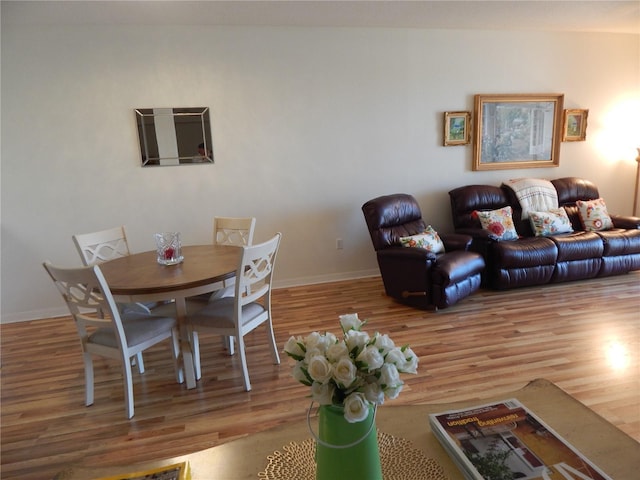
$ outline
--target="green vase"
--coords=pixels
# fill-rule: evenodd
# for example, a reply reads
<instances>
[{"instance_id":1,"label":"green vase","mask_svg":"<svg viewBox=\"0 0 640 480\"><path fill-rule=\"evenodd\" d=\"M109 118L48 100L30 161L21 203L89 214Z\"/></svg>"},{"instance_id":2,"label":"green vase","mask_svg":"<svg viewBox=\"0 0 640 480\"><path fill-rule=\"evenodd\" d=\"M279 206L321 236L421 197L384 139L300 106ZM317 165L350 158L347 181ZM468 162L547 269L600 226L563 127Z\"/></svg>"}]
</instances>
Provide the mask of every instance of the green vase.
<instances>
[{"instance_id":1,"label":"green vase","mask_svg":"<svg viewBox=\"0 0 640 480\"><path fill-rule=\"evenodd\" d=\"M382 473L377 438L374 408L370 409L368 418L362 422L350 423L345 420L343 407L326 405L319 408L318 440L316 446L316 480L382 480Z\"/></svg>"}]
</instances>

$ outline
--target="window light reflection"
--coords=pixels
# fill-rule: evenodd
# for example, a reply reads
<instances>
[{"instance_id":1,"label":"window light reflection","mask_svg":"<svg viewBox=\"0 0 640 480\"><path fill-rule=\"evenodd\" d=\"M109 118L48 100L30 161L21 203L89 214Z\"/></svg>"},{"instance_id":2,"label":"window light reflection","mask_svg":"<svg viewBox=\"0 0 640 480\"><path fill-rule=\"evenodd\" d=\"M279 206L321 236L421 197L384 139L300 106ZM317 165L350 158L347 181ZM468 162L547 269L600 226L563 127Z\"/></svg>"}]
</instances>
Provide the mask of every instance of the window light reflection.
<instances>
[{"instance_id":1,"label":"window light reflection","mask_svg":"<svg viewBox=\"0 0 640 480\"><path fill-rule=\"evenodd\" d=\"M640 144L639 132L637 126L637 114L640 109L640 97L635 93L622 96L599 116L600 122L592 121L590 126L592 134L591 138L596 149L606 161L612 163L622 161L631 164L636 156L636 149Z\"/></svg>"},{"instance_id":2,"label":"window light reflection","mask_svg":"<svg viewBox=\"0 0 640 480\"><path fill-rule=\"evenodd\" d=\"M628 351L625 345L618 341L614 341L609 343L606 347L606 354L607 360L609 364L613 369L618 371L626 369L630 363L630 356Z\"/></svg>"}]
</instances>

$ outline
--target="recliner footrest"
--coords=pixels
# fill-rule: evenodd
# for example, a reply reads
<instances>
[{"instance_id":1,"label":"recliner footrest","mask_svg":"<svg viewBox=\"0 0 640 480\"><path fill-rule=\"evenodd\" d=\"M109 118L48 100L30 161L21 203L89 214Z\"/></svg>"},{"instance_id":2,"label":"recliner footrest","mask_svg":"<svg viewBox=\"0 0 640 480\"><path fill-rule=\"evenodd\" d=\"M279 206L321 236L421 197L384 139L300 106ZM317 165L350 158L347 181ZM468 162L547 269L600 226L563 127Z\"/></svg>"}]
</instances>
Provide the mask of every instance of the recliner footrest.
<instances>
[{"instance_id":1,"label":"recliner footrest","mask_svg":"<svg viewBox=\"0 0 640 480\"><path fill-rule=\"evenodd\" d=\"M432 279L434 284L445 286L457 283L464 280L473 275L478 274L485 268L485 262L481 255L477 253L468 251L452 251L440 256L437 258L432 271Z\"/></svg>"}]
</instances>

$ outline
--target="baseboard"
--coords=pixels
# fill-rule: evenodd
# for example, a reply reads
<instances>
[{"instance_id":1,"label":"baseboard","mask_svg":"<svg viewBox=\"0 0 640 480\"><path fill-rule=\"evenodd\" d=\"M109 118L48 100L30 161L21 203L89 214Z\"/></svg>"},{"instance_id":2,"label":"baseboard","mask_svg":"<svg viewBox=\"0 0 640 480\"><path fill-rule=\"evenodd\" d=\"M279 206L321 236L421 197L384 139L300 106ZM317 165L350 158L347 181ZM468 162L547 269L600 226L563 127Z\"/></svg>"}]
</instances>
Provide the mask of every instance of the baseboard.
<instances>
[{"instance_id":1,"label":"baseboard","mask_svg":"<svg viewBox=\"0 0 640 480\"><path fill-rule=\"evenodd\" d=\"M69 310L65 307L58 307L54 308L49 308L16 313L4 314L0 320L0 324L22 322L35 320L65 316L69 316Z\"/></svg>"},{"instance_id":2,"label":"baseboard","mask_svg":"<svg viewBox=\"0 0 640 480\"><path fill-rule=\"evenodd\" d=\"M378 269L367 270L341 273L305 277L301 277L290 279L278 280L274 280L273 289L283 288L287 288L308 285L350 280L380 276L380 273Z\"/></svg>"}]
</instances>

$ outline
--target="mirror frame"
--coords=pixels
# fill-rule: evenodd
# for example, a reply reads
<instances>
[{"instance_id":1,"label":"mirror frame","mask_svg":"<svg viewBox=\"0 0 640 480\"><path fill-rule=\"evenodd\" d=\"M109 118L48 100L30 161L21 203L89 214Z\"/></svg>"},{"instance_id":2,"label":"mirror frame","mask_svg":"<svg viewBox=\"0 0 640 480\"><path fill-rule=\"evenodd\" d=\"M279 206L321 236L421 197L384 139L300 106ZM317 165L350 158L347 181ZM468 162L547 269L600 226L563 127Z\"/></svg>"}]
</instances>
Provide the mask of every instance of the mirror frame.
<instances>
[{"instance_id":1,"label":"mirror frame","mask_svg":"<svg viewBox=\"0 0 640 480\"><path fill-rule=\"evenodd\" d=\"M138 108L134 109L140 149L141 166L171 166L193 164L210 164L214 163L209 107L189 107L187 108Z\"/></svg>"}]
</instances>

